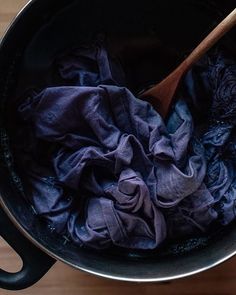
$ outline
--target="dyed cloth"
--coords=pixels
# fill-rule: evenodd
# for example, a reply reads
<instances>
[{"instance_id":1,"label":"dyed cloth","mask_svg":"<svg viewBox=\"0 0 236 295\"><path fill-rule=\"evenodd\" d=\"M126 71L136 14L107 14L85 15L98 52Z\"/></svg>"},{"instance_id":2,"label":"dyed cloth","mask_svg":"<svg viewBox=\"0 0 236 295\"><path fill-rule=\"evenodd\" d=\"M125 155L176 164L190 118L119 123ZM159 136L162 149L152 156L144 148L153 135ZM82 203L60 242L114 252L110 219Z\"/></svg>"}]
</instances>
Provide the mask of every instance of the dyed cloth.
<instances>
[{"instance_id":1,"label":"dyed cloth","mask_svg":"<svg viewBox=\"0 0 236 295\"><path fill-rule=\"evenodd\" d=\"M187 74L181 90L166 123L149 103L138 99L126 87L125 75L119 62L112 58L103 46L91 45L75 49L57 58L53 66L58 76L54 86L33 93L17 108L22 122L22 127L17 137L26 139L18 147L17 165L27 167L27 171L22 172L22 178L25 185L26 195L32 203L35 209L57 232L65 234L77 244L100 249L114 245L128 248L143 249L155 249L166 239L190 235L200 231L205 232L214 224L227 224L235 218L236 180L235 170L236 158L236 139L234 130L236 105L236 64L219 52L207 56Z\"/></svg>"}]
</instances>

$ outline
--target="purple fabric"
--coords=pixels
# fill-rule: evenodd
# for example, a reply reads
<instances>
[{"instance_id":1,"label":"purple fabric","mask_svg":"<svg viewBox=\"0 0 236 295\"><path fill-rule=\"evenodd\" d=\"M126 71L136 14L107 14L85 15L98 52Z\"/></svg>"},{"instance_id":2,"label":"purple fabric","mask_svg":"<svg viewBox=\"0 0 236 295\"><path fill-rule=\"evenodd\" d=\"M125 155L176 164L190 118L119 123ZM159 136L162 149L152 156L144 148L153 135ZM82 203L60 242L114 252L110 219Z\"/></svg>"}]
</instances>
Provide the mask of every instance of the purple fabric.
<instances>
[{"instance_id":1,"label":"purple fabric","mask_svg":"<svg viewBox=\"0 0 236 295\"><path fill-rule=\"evenodd\" d=\"M220 53L206 58L188 73L184 82L183 91L173 108L166 123L162 119L149 103L139 100L125 86L125 76L119 63L109 56L105 48L98 46L91 46L76 49L57 58L54 65L60 77L61 85L47 88L36 94L30 95L18 109L21 120L26 123L17 136L25 134L26 140L19 146L17 162L29 168L23 174L26 192L39 215L43 216L59 233L67 234L74 242L94 248L106 248L112 245L140 249L152 249L157 247L166 239L208 230L213 222L227 224L235 218L234 206L236 184L234 171L235 159L230 151L234 150L234 114L228 106L234 106L236 78L236 66ZM195 118L199 105L197 98L201 95L211 98L210 117L194 125ZM235 82L228 92L221 90L232 81ZM203 81L200 88L196 82ZM189 107L184 100L186 94Z\"/></svg>"}]
</instances>

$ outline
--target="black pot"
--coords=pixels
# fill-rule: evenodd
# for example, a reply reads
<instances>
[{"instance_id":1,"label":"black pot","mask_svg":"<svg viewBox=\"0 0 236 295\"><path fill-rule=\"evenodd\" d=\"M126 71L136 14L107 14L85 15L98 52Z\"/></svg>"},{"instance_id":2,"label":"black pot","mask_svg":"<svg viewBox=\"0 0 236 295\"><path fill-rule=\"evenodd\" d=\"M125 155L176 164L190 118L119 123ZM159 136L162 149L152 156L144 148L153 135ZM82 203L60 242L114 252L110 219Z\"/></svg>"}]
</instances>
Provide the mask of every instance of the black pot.
<instances>
[{"instance_id":1,"label":"black pot","mask_svg":"<svg viewBox=\"0 0 236 295\"><path fill-rule=\"evenodd\" d=\"M145 252L114 251L100 252L78 248L69 241L53 232L38 217L29 203L22 196L23 190L14 166L14 157L11 153L9 127L12 121L10 109L11 102L10 98L14 91L17 80L20 74L18 70L22 55L30 41L36 33L54 14L67 6L74 5L73 11L77 13L76 29L82 37L93 30L108 30L110 35L127 35L146 34L146 28L157 28L160 39L177 53L180 61L213 27L220 20L235 7L235 0L228 0L226 4L221 1L178 1L178 5L170 1L148 0L144 3L136 1L122 2L103 0L71 1L73 0L33 0L25 7L13 22L1 43L0 52L0 171L1 178L0 189L1 196L0 201L1 206L0 215L0 234L16 251L23 258L23 267L20 272L13 274L0 270L0 287L13 290L22 289L30 286L40 279L58 259L76 268L104 277L121 280L145 282L161 282L191 275L210 268L232 257L236 252L236 236L235 223L230 226L219 236L204 236L200 239L180 241L176 244L166 245L157 251ZM220 42L236 54L235 42L236 32L232 31ZM68 32L60 29L61 41ZM65 16L65 23L70 23L72 16L69 20L67 12ZM171 64L168 71L176 66L177 61ZM161 72L159 79L165 76L168 72Z\"/></svg>"}]
</instances>

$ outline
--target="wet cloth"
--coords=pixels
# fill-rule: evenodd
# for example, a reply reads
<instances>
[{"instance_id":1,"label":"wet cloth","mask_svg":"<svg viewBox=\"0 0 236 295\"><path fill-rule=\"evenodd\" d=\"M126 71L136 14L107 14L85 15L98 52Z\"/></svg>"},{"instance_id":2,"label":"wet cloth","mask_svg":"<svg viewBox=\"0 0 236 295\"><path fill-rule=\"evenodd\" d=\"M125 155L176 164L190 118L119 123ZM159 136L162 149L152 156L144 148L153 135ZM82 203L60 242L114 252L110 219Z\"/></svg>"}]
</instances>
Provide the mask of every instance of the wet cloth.
<instances>
[{"instance_id":1,"label":"wet cloth","mask_svg":"<svg viewBox=\"0 0 236 295\"><path fill-rule=\"evenodd\" d=\"M236 91L236 66L220 52L207 56L187 74L183 84L183 88L176 101L166 123L148 102L140 101L126 87L125 75L119 62L110 56L106 49L98 44L75 49L56 58L53 66L58 73L56 85L30 94L18 108L19 115L23 124L18 136L25 135L25 139L18 147L18 163L28 168L22 174L27 195L39 215L45 218L57 232L67 234L75 243L95 248L107 248L113 245L129 248L142 249L155 249L167 238L178 237L208 230L213 223L227 224L234 219L235 166L234 104ZM199 110L203 113L202 120L196 119ZM211 107L207 110L204 101Z\"/></svg>"}]
</instances>

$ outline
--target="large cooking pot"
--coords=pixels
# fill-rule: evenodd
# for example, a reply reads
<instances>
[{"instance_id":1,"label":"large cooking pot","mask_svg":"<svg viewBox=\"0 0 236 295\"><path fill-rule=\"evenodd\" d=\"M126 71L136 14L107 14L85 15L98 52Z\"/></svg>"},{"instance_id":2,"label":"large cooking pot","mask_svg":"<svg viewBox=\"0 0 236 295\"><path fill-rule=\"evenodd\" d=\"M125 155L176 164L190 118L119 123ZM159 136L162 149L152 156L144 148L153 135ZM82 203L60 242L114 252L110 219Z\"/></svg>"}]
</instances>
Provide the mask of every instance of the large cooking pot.
<instances>
[{"instance_id":1,"label":"large cooking pot","mask_svg":"<svg viewBox=\"0 0 236 295\"><path fill-rule=\"evenodd\" d=\"M161 40L179 54L180 60L199 42L204 35L232 9L235 8L235 0L228 0L226 4L221 1L160 1L155 0L137 1L128 1L90 0L34 0L29 2L16 18L2 40L0 48L0 171L1 178L0 187L0 234L15 250L21 257L23 261L23 266L22 270L14 274L0 270L0 287L8 289L20 289L25 288L33 284L42 277L55 262L59 260L78 269L104 277L127 281L150 282L162 282L191 275L210 268L232 257L236 252L236 223L231 224L222 232L165 245L156 251L141 252L118 249L112 251L100 252L78 248L72 243L54 232L38 218L30 204L22 196L23 189L14 166L14 156L11 152L11 140L9 130L14 112L10 113L11 98L14 94L16 82L21 74L18 69L24 52L32 38L51 17L61 10L72 5L76 23L76 34L84 36L92 30L109 30L110 34L119 35L131 33L138 34L146 34L145 28L156 28ZM61 36L54 45L63 44L63 38L68 34L65 24L72 22L73 16L69 17L67 8L64 23L54 35ZM221 43L234 53L236 59L235 32L234 29ZM159 79L166 75L168 71L163 71ZM168 70L176 66L177 60ZM45 42L49 39L50 33L45 38Z\"/></svg>"}]
</instances>

